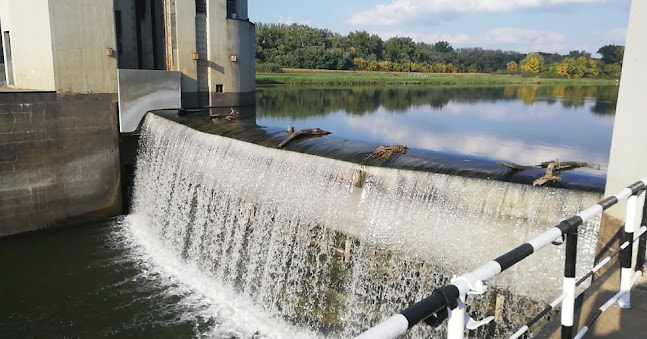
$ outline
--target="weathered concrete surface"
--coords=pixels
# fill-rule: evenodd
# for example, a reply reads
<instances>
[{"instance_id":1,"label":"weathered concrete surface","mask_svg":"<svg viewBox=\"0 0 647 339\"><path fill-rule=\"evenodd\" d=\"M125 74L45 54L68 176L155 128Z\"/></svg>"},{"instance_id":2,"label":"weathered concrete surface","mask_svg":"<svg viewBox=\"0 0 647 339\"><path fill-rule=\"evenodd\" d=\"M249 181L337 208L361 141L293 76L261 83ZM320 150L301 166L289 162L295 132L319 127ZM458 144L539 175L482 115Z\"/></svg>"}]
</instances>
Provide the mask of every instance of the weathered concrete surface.
<instances>
[{"instance_id":1,"label":"weathered concrete surface","mask_svg":"<svg viewBox=\"0 0 647 339\"><path fill-rule=\"evenodd\" d=\"M236 19L227 16L226 1L219 1L208 7L210 18L228 17L224 20L208 20L207 27L208 32L223 32L224 34L218 35L214 34L209 36L208 46L209 50L208 59L209 71L210 106L230 106L253 105L255 97L247 94L255 92L255 25L248 20L247 1L236 1ZM222 86L222 92L217 92L217 86Z\"/></svg>"},{"instance_id":2,"label":"weathered concrete surface","mask_svg":"<svg viewBox=\"0 0 647 339\"><path fill-rule=\"evenodd\" d=\"M0 20L2 24L2 31L10 31L10 40L14 83L16 87L47 91L56 89L52 49L52 39L49 8L49 0L18 1L0 0Z\"/></svg>"},{"instance_id":3,"label":"weathered concrete surface","mask_svg":"<svg viewBox=\"0 0 647 339\"><path fill-rule=\"evenodd\" d=\"M196 37L195 20L196 16L195 3L190 1L164 1L166 22L165 32L167 39L167 70L179 71L183 74L181 78L183 95L183 106L190 107L195 107L197 104L197 64L192 55L196 52ZM223 34L214 30L214 34Z\"/></svg>"},{"instance_id":4,"label":"weathered concrete surface","mask_svg":"<svg viewBox=\"0 0 647 339\"><path fill-rule=\"evenodd\" d=\"M647 116L645 106L644 80L647 76L647 44L644 39L644 34L647 30L647 1L632 1L623 64L613 131L607 179L606 190L607 195L613 194L632 183L647 176L647 160L643 150L647 149L647 141L641 127L647 125ZM611 208L606 212L617 218L624 219L624 203L621 203Z\"/></svg>"},{"instance_id":5,"label":"weathered concrete surface","mask_svg":"<svg viewBox=\"0 0 647 339\"><path fill-rule=\"evenodd\" d=\"M586 338L617 338L624 339L643 338L647 337L647 325L644 321L647 317L647 276L639 278L631 291L631 309L621 309L616 302L601 315L587 333ZM585 326L599 308L618 292L620 275L618 265L614 265L605 274L595 281L587 291L584 297L577 325L578 330ZM559 316L546 329L535 337L557 339L561 338L560 331Z\"/></svg>"},{"instance_id":6,"label":"weathered concrete surface","mask_svg":"<svg viewBox=\"0 0 647 339\"><path fill-rule=\"evenodd\" d=\"M142 70L118 69L119 101L119 113L120 129L121 133L132 132L136 130L144 115L150 110L170 108L178 108L182 107L181 89L180 82L180 72L153 70Z\"/></svg>"},{"instance_id":7,"label":"weathered concrete surface","mask_svg":"<svg viewBox=\"0 0 647 339\"><path fill-rule=\"evenodd\" d=\"M49 13L51 24L51 51L53 58L53 66L55 77L56 91L60 93L117 93L116 75L117 65L117 59L113 56L107 56L107 48L116 49L116 37L114 27L113 0L49 0ZM21 42L32 48L35 42L28 40ZM33 40L33 32L28 36Z\"/></svg>"},{"instance_id":8,"label":"weathered concrete surface","mask_svg":"<svg viewBox=\"0 0 647 339\"><path fill-rule=\"evenodd\" d=\"M113 0L36 0L26 1L0 0L0 19L2 30L10 32L13 78L15 87L34 90L51 91L55 90L61 93L117 93L116 79L117 59L108 55L107 50L116 48L114 24Z\"/></svg>"},{"instance_id":9,"label":"weathered concrete surface","mask_svg":"<svg viewBox=\"0 0 647 339\"><path fill-rule=\"evenodd\" d=\"M55 226L102 218L119 214L121 209L119 151L117 117L115 105L116 94L70 95L65 96L52 92L0 92L0 237Z\"/></svg>"}]
</instances>

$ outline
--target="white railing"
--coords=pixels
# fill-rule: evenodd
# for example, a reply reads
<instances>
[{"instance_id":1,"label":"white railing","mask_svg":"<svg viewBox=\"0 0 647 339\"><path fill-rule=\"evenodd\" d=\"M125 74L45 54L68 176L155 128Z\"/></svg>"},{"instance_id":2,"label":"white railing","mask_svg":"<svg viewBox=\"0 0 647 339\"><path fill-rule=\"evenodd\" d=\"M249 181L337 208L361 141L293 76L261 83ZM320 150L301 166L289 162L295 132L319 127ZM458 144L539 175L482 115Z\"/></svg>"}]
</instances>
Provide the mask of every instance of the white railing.
<instances>
[{"instance_id":1,"label":"white railing","mask_svg":"<svg viewBox=\"0 0 647 339\"><path fill-rule=\"evenodd\" d=\"M362 339L375 338L396 338L421 321L435 327L448 318L447 337L451 339L464 338L465 328L474 329L493 320L493 316L480 321L475 321L465 314L465 301L467 294L483 294L486 289L486 282L534 253L561 238L565 240L565 264L562 293L533 319L515 333L509 338L518 338L529 333L529 329L544 316L561 305L561 337L570 339L574 337L575 293L577 287L611 261L616 255L620 255L621 279L619 292L597 310L596 314L576 333L575 338L582 338L601 314L617 301L621 308L630 308L630 291L637 278L641 276L645 260L645 245L647 241L647 203L643 203L641 221L638 229L638 198L646 193L647 177L565 220L514 249L470 272L453 279L450 284L439 288L426 298L371 328L357 337ZM624 230L624 239L618 251L603 259L576 282L576 264L578 227L587 221L601 214L605 210L627 199ZM639 240L637 249L632 245ZM634 258L637 264L632 270Z\"/></svg>"}]
</instances>

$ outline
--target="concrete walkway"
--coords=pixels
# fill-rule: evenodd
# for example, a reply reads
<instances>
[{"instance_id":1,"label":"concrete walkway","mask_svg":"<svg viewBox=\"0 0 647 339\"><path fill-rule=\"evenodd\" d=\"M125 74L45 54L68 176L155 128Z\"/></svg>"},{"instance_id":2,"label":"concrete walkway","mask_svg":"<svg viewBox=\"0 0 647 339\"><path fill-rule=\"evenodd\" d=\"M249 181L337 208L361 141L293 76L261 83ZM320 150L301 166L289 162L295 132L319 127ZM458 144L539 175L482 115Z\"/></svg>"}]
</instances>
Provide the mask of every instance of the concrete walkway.
<instances>
[{"instance_id":1,"label":"concrete walkway","mask_svg":"<svg viewBox=\"0 0 647 339\"><path fill-rule=\"evenodd\" d=\"M638 279L631 291L631 309L621 309L616 302L601 315L587 333L585 338L637 338L647 338L647 275ZM580 330L589 321L599 308L618 292L619 282L619 269L617 263L609 271L595 281L591 287L587 290L576 327ZM559 317L548 326L548 328L536 337L540 338L560 339L561 335L559 321Z\"/></svg>"},{"instance_id":2,"label":"concrete walkway","mask_svg":"<svg viewBox=\"0 0 647 339\"><path fill-rule=\"evenodd\" d=\"M636 283L631 291L631 309L621 309L616 303L604 312L597 320L587 334L586 338L647 338L647 276L642 276ZM596 292L592 292L589 297L585 299L580 318L580 328L586 324L586 323L597 310L601 306L618 292L619 280L619 270L615 269L602 283L600 289Z\"/></svg>"}]
</instances>

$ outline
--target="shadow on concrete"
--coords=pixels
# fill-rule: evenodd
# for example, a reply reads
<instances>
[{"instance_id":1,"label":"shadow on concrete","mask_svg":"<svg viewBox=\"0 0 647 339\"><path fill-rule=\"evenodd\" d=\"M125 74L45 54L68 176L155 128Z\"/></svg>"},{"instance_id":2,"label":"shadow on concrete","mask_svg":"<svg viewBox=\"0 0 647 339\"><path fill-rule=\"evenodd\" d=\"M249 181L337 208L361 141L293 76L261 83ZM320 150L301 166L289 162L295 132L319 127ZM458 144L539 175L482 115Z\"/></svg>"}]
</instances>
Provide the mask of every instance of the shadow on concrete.
<instances>
[{"instance_id":1,"label":"shadow on concrete","mask_svg":"<svg viewBox=\"0 0 647 339\"><path fill-rule=\"evenodd\" d=\"M587 333L585 338L642 338L647 336L647 279L643 276L636 283L631 291L631 309L621 309L616 302L612 305L596 320ZM614 296L618 292L620 275L619 265L616 264L595 280L582 296L580 305L576 305L576 321L574 325L574 335L590 321L601 306ZM543 330L533 337L538 338L549 338L554 339L561 338L561 329L560 318L558 314L553 321Z\"/></svg>"},{"instance_id":2,"label":"shadow on concrete","mask_svg":"<svg viewBox=\"0 0 647 339\"><path fill-rule=\"evenodd\" d=\"M6 85L6 84L5 65L2 63L0 63L0 87L5 87Z\"/></svg>"}]
</instances>

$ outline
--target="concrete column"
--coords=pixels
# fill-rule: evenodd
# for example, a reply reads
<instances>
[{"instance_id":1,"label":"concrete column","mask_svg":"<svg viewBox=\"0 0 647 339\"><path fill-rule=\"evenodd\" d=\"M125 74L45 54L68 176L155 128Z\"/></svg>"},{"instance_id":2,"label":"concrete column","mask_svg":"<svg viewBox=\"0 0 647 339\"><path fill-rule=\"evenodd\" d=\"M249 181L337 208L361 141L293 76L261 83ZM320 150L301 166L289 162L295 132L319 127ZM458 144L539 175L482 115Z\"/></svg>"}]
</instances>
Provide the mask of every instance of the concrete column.
<instances>
[{"instance_id":1,"label":"concrete column","mask_svg":"<svg viewBox=\"0 0 647 339\"><path fill-rule=\"evenodd\" d=\"M183 107L197 106L197 93L198 89L197 80L197 62L193 58L193 54L196 53L196 25L195 27L196 16L195 1L170 0L165 2L165 10L167 41L167 58L168 70L179 71L182 73L181 79Z\"/></svg>"},{"instance_id":2,"label":"concrete column","mask_svg":"<svg viewBox=\"0 0 647 339\"><path fill-rule=\"evenodd\" d=\"M116 50L113 4L113 0L49 0L51 39L55 80L56 91L63 93L117 93L117 60L115 56L108 56L108 49Z\"/></svg>"},{"instance_id":3,"label":"concrete column","mask_svg":"<svg viewBox=\"0 0 647 339\"><path fill-rule=\"evenodd\" d=\"M644 32L647 32L647 1L632 1L625 50L619 93L614 125L605 194L612 194L647 175L647 138L644 132L644 126L647 126L647 112L645 101L644 81L647 77L647 46L644 39ZM612 216L619 219L623 218L624 207L620 206L609 209L608 213Z\"/></svg>"},{"instance_id":4,"label":"concrete column","mask_svg":"<svg viewBox=\"0 0 647 339\"><path fill-rule=\"evenodd\" d=\"M647 1L638 0L632 1L618 99L615 118L605 192L605 196L611 195L642 178L647 176L647 137L645 137L644 128L647 124L647 112L644 100L644 80L647 76L647 45L643 36L647 29ZM622 231L626 202L621 202L603 213L601 225L598 236L598 246L596 256L597 261L617 250L622 238ZM638 206L642 206L644 196L638 199ZM597 274L604 273L604 269Z\"/></svg>"},{"instance_id":5,"label":"concrete column","mask_svg":"<svg viewBox=\"0 0 647 339\"><path fill-rule=\"evenodd\" d=\"M55 83L54 66L52 50L52 38L50 21L49 0L15 1L4 0L0 5L3 31L9 31L10 41L2 41L6 45L11 44L11 52L7 51L5 57L11 57L11 62L7 63L7 75L13 80L8 83L22 89L46 90L48 91L56 89Z\"/></svg>"},{"instance_id":6,"label":"concrete column","mask_svg":"<svg viewBox=\"0 0 647 339\"><path fill-rule=\"evenodd\" d=\"M214 106L235 106L250 105L254 103L255 79L255 26L247 20L247 1L241 0L236 2L236 10L245 15L236 19L227 18L226 0L208 0L208 44L210 104Z\"/></svg>"}]
</instances>

